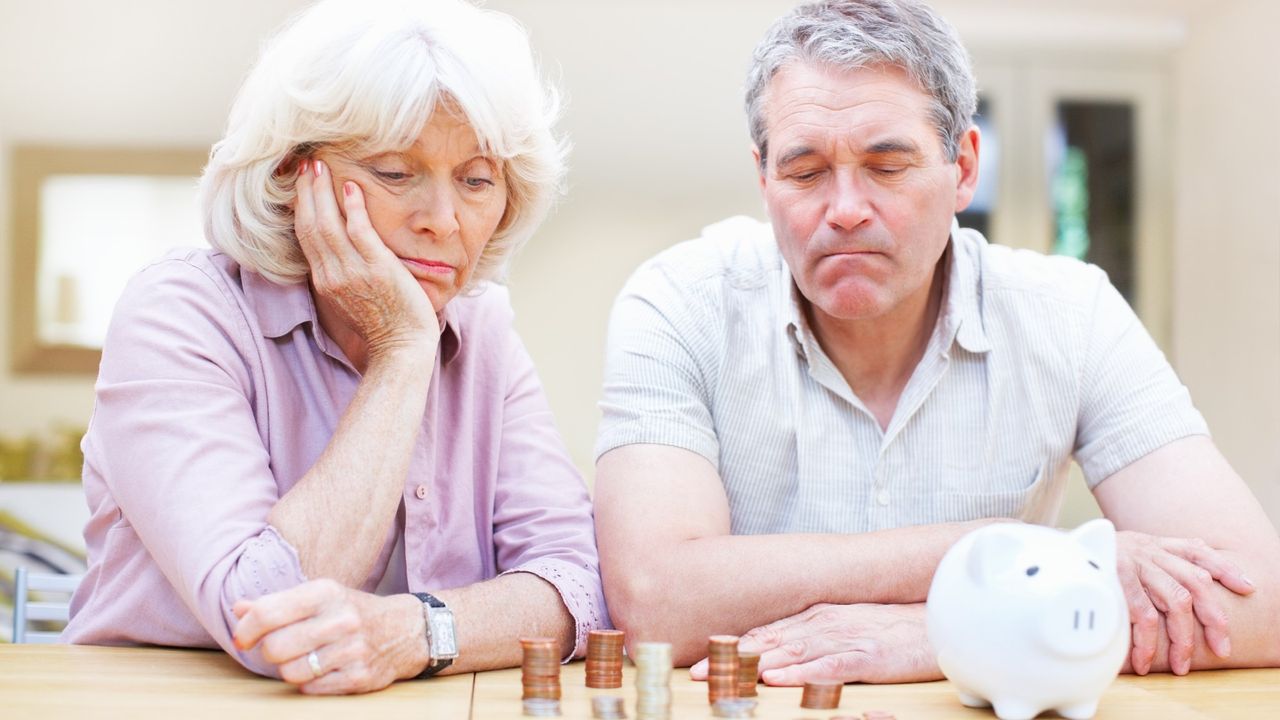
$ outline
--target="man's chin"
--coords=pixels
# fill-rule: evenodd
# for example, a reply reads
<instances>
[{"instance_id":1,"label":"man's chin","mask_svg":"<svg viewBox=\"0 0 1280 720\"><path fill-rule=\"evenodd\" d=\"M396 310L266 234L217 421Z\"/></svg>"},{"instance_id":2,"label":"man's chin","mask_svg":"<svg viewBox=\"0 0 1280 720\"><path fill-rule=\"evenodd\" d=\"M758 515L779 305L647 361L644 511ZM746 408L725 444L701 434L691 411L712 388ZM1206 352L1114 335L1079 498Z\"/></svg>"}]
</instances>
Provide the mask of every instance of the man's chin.
<instances>
[{"instance_id":1,"label":"man's chin","mask_svg":"<svg viewBox=\"0 0 1280 720\"><path fill-rule=\"evenodd\" d=\"M819 293L817 298L808 298L815 311L819 311L828 318L840 321L854 322L872 320L887 314L892 308L892 303L876 288L854 286L827 290Z\"/></svg>"}]
</instances>

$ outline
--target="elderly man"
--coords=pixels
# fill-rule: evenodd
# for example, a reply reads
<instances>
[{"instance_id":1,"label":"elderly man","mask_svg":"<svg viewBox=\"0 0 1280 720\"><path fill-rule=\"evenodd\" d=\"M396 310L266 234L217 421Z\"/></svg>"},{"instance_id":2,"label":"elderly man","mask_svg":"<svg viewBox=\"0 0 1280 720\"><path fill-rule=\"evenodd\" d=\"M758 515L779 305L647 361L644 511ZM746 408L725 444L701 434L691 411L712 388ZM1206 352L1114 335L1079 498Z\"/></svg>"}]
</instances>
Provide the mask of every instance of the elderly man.
<instances>
[{"instance_id":1,"label":"elderly man","mask_svg":"<svg viewBox=\"0 0 1280 720\"><path fill-rule=\"evenodd\" d=\"M680 664L700 659L708 632L746 633L742 646L762 651L763 680L774 685L820 679L895 683L940 677L924 628L923 601L941 554L963 533L999 519L1054 523L1072 457L1079 462L1102 511L1118 528L1118 566L1134 629L1127 669L1137 672L1280 664L1280 540L1249 490L1215 447L1187 392L1127 304L1099 269L1072 260L991 246L977 233L952 224L974 195L981 142L972 121L976 95L969 60L952 27L917 0L843 0L800 6L776 22L755 52L746 101L760 185L771 226L740 218L709 227L702 238L672 248L642 266L622 291L611 320L596 481L596 524L606 590L614 621L635 639L672 639Z\"/></svg>"}]
</instances>

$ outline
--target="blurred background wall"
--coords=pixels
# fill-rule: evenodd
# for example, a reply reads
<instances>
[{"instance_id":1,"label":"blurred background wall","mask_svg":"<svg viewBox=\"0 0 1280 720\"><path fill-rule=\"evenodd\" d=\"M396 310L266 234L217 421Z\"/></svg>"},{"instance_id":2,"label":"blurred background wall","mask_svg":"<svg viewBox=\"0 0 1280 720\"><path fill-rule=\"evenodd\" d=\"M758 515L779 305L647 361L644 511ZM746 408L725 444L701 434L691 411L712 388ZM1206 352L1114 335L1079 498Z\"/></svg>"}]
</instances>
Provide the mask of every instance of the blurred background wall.
<instances>
[{"instance_id":1,"label":"blurred background wall","mask_svg":"<svg viewBox=\"0 0 1280 720\"><path fill-rule=\"evenodd\" d=\"M1193 393L1223 451L1258 494L1274 522L1280 519L1280 141L1275 120L1280 114L1280 48L1267 31L1280 25L1280 3L1264 0L1045 0L1019 3L937 0L972 50L1000 149L993 207L984 220L996 242L1048 250L1061 240L1049 185L1053 171L1045 128L1074 111L1065 100L1128 106L1131 155L1133 301ZM516 263L510 283L521 332L534 357L574 459L590 481L606 319L613 297L638 262L732 213L762 217L741 107L741 83L750 51L768 22L793 4L776 0L492 0L488 6L512 13L530 29L534 46L569 100L563 126L575 145L568 196ZM105 146L207 146L219 137L235 91L265 35L305 3L300 0L117 0L0 0L0 284L0 436L39 433L56 424L85 425L92 410L92 377L15 374L8 365L13 247L10 159L16 145ZM1091 512L1088 494L1076 487L1062 522L1069 524Z\"/></svg>"}]
</instances>

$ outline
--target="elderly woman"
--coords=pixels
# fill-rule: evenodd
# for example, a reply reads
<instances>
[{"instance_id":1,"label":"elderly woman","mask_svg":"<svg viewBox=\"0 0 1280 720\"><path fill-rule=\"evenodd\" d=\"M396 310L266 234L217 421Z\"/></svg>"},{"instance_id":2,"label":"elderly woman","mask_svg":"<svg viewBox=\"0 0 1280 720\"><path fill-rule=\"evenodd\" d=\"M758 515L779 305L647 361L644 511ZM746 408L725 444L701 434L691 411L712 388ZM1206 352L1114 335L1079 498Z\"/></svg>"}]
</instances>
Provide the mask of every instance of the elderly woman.
<instances>
[{"instance_id":1,"label":"elderly woman","mask_svg":"<svg viewBox=\"0 0 1280 720\"><path fill-rule=\"evenodd\" d=\"M563 174L563 147L551 134L555 102L539 81L524 33L510 18L457 2L333 0L307 10L270 43L235 102L226 137L215 146L201 184L206 231L215 251L178 251L141 271L120 300L103 353L94 415L84 443L90 570L75 596L64 639L76 643L222 647L243 665L317 693L366 692L415 675L516 666L521 633L559 638L567 657L581 654L588 631L606 622L588 496L560 441L533 366L514 330L508 295L491 281L544 217Z\"/></svg>"}]
</instances>

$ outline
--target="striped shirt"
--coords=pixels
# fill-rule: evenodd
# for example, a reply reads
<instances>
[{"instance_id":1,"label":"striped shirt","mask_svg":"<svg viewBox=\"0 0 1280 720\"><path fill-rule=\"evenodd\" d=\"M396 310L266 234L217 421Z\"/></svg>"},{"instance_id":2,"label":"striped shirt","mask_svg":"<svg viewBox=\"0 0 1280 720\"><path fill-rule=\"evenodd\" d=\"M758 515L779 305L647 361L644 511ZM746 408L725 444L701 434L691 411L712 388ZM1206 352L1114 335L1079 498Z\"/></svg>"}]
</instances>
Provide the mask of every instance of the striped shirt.
<instances>
[{"instance_id":1,"label":"striped shirt","mask_svg":"<svg viewBox=\"0 0 1280 720\"><path fill-rule=\"evenodd\" d=\"M1208 430L1187 391L1126 302L1097 267L1066 258L990 245L979 233L953 226L943 304L929 342L885 430L858 398L808 328L797 289L768 225L740 216L706 228L701 238L672 247L639 267L621 292L610 321L597 457L616 447L639 443L663 444L693 451L714 464L726 488L734 534L797 532L859 532L911 525L1007 516L1048 525L1056 521L1072 457L1079 462L1090 487L1164 444Z\"/></svg>"}]
</instances>

